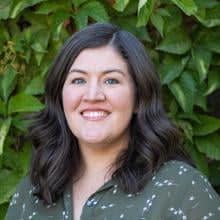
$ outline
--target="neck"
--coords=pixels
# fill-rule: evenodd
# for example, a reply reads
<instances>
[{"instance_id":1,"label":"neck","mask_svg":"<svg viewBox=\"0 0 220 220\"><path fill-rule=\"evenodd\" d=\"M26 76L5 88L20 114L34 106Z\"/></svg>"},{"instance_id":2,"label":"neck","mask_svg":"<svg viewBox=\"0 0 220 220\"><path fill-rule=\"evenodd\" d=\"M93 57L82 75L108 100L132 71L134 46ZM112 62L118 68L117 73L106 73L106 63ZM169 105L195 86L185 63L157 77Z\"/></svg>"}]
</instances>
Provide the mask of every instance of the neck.
<instances>
[{"instance_id":1,"label":"neck","mask_svg":"<svg viewBox=\"0 0 220 220\"><path fill-rule=\"evenodd\" d=\"M122 143L116 147L114 146L102 147L104 146L91 146L82 144L81 143L80 148L82 159L82 164L81 169L82 167L81 177L95 177L99 178L100 177L106 180L106 181L110 179L112 175L116 168L115 164L116 160L119 155L125 148L125 145L127 148L128 143Z\"/></svg>"}]
</instances>

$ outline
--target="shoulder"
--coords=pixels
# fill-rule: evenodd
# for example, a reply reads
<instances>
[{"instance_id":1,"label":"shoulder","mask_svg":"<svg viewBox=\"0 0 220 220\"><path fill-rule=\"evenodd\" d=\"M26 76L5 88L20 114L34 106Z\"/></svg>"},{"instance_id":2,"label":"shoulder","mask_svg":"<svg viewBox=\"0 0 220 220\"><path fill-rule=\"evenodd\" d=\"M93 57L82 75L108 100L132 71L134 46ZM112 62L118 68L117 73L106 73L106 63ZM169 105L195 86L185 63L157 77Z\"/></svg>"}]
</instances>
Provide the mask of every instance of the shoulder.
<instances>
[{"instance_id":1,"label":"shoulder","mask_svg":"<svg viewBox=\"0 0 220 220\"><path fill-rule=\"evenodd\" d=\"M51 218L56 219L63 219L63 216L65 212L61 211L64 209L64 198L59 198L61 199L57 201L52 204L47 204L36 196L34 194L35 189L33 185L32 185L29 177L28 176L24 178L23 178L17 186L16 192L14 194L9 205L5 220L12 220L17 219L15 220L34 219L47 219Z\"/></svg>"},{"instance_id":2,"label":"shoulder","mask_svg":"<svg viewBox=\"0 0 220 220\"><path fill-rule=\"evenodd\" d=\"M154 175L150 184L151 185L151 189L159 199L158 204L166 210L165 219L176 219L180 217L182 219L220 219L220 197L213 188L207 178L199 171L190 165L184 162L178 161L169 161L164 164Z\"/></svg>"},{"instance_id":3,"label":"shoulder","mask_svg":"<svg viewBox=\"0 0 220 220\"><path fill-rule=\"evenodd\" d=\"M190 165L186 163L185 162L172 160L163 164L156 174L154 175L154 179L165 179L170 180L174 183L179 186L186 186L186 184L189 186L195 186L200 187L204 186L210 188L208 187L212 187L207 177L203 174L197 169Z\"/></svg>"},{"instance_id":4,"label":"shoulder","mask_svg":"<svg viewBox=\"0 0 220 220\"><path fill-rule=\"evenodd\" d=\"M22 215L20 214L25 210L27 205L25 204L31 204L31 203L34 198L32 194L34 188L31 184L30 180L28 176L25 177L21 179L16 188L16 191L12 197L10 202L9 205L6 217L7 220L14 219L20 219L17 217Z\"/></svg>"},{"instance_id":5,"label":"shoulder","mask_svg":"<svg viewBox=\"0 0 220 220\"><path fill-rule=\"evenodd\" d=\"M186 163L185 162L172 160L172 161L165 162L154 174L150 183L151 188L155 190L159 193L161 193L164 191L169 191L169 194L183 194L189 189L193 186L197 184L201 185L202 180L203 181L208 183L207 178L203 176L200 172L190 165Z\"/></svg>"},{"instance_id":6,"label":"shoulder","mask_svg":"<svg viewBox=\"0 0 220 220\"><path fill-rule=\"evenodd\" d=\"M17 185L16 190L17 191L22 191L20 192L24 191L27 191L27 189L32 189L33 187L31 183L30 178L29 176L24 176L26 177L23 177Z\"/></svg>"},{"instance_id":7,"label":"shoulder","mask_svg":"<svg viewBox=\"0 0 220 220\"><path fill-rule=\"evenodd\" d=\"M31 184L30 180L28 176L25 177L24 176L18 184L16 188L16 191L12 197L10 204L10 206L12 206L19 203L18 202L18 201L22 201L26 200L28 194L32 194L33 190L33 188Z\"/></svg>"},{"instance_id":8,"label":"shoulder","mask_svg":"<svg viewBox=\"0 0 220 220\"><path fill-rule=\"evenodd\" d=\"M201 173L196 169L190 165L184 162L180 161L173 160L171 161L165 162L155 174L155 176L159 178L159 177L163 178L165 177L173 179L176 178L180 179L182 177L187 178L185 177L191 178L195 175L201 175Z\"/></svg>"},{"instance_id":9,"label":"shoulder","mask_svg":"<svg viewBox=\"0 0 220 220\"><path fill-rule=\"evenodd\" d=\"M184 193L187 191L193 191L195 192L200 190L201 193L205 193L208 197L213 198L218 198L219 200L219 196L212 187L207 177L203 175L200 171L188 164L184 162L178 161L171 161L164 163L164 164L155 174L153 178L152 179L154 183L155 186L170 186L170 189L178 191L178 193ZM198 195L202 197L202 194Z\"/></svg>"}]
</instances>

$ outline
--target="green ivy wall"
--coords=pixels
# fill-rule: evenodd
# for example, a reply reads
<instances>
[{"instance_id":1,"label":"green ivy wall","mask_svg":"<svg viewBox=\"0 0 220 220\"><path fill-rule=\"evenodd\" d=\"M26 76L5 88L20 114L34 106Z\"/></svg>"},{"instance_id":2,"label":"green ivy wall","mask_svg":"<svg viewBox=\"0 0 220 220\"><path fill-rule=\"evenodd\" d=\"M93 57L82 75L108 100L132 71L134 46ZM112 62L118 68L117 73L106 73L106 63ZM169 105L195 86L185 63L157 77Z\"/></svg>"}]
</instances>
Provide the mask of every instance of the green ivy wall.
<instances>
[{"instance_id":1,"label":"green ivy wall","mask_svg":"<svg viewBox=\"0 0 220 220\"><path fill-rule=\"evenodd\" d=\"M20 178L27 173L30 157L31 145L27 137L27 130L28 120L24 120L24 116L28 113L39 111L43 108L44 82L45 76L54 57L66 38L76 31L96 21L114 23L133 33L144 43L156 65L163 87L163 96L169 116L180 129L185 137L185 146L199 169L208 177L215 188L219 191L220 185L220 118L220 59L220 2L215 0L100 0L11 0L0 0L0 219L4 219L9 200Z\"/></svg>"}]
</instances>

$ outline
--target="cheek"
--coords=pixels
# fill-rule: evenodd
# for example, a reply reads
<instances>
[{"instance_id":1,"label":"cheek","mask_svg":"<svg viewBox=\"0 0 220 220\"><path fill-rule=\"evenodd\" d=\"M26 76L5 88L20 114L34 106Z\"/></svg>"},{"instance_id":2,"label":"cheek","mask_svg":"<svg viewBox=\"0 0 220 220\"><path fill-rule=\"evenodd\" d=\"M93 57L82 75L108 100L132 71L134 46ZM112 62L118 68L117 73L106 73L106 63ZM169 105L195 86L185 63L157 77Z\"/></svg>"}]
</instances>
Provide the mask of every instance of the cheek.
<instances>
[{"instance_id":1,"label":"cheek","mask_svg":"<svg viewBox=\"0 0 220 220\"><path fill-rule=\"evenodd\" d=\"M62 94L63 106L65 112L66 110L71 102L70 96L68 96L68 88L67 90L64 86Z\"/></svg>"},{"instance_id":2,"label":"cheek","mask_svg":"<svg viewBox=\"0 0 220 220\"><path fill-rule=\"evenodd\" d=\"M75 91L74 91L70 88L65 88L64 86L62 94L63 106L65 112L69 112L68 111L76 108L79 101L80 100L79 95L77 95Z\"/></svg>"},{"instance_id":3,"label":"cheek","mask_svg":"<svg viewBox=\"0 0 220 220\"><path fill-rule=\"evenodd\" d=\"M123 112L126 113L132 113L134 110L134 93L133 95L132 90L123 90L119 91L110 97L112 97L112 103L118 110Z\"/></svg>"}]
</instances>

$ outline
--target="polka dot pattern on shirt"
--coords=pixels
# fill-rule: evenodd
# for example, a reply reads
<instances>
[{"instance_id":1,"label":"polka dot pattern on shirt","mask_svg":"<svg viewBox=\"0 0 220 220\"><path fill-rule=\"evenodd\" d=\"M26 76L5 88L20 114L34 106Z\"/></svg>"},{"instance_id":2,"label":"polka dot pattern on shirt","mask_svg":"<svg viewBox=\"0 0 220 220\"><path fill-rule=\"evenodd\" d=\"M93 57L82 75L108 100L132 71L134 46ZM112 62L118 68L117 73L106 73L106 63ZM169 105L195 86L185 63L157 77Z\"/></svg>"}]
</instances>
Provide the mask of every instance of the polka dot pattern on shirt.
<instances>
[{"instance_id":1,"label":"polka dot pattern on shirt","mask_svg":"<svg viewBox=\"0 0 220 220\"><path fill-rule=\"evenodd\" d=\"M118 220L122 219L127 220L220 220L220 200L219 196L213 189L207 178L198 171L185 163L177 161L171 161L164 164L146 185L142 191L134 194L128 193L124 193L119 187L115 181L111 180L103 186L88 199L83 208L81 220ZM16 192L11 200L6 218L6 220L26 220L30 219L37 220L49 220L54 219L72 220L72 194L71 187L67 187L63 197L55 203L45 206L42 201L33 195L34 190L27 177L25 178L18 187Z\"/></svg>"}]
</instances>

